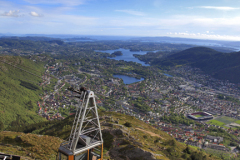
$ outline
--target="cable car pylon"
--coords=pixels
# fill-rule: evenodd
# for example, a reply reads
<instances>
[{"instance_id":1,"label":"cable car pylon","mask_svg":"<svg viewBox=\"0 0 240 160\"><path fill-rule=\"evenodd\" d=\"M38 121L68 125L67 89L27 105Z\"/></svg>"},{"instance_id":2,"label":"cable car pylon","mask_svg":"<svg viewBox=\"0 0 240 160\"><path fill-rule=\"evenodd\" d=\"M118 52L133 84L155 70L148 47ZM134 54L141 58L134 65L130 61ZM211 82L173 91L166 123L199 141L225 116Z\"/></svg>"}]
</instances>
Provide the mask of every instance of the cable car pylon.
<instances>
[{"instance_id":1,"label":"cable car pylon","mask_svg":"<svg viewBox=\"0 0 240 160\"><path fill-rule=\"evenodd\" d=\"M79 98L79 105L76 112L71 131L68 141L61 144L59 148L59 152L57 158L59 160L63 160L67 157L68 160L102 160L103 158L103 142L101 130L98 113L95 98L94 92L89 90L87 90L83 87L81 87L79 91L72 89L74 88L69 88L70 91L80 94L81 95L76 98Z\"/></svg>"}]
</instances>

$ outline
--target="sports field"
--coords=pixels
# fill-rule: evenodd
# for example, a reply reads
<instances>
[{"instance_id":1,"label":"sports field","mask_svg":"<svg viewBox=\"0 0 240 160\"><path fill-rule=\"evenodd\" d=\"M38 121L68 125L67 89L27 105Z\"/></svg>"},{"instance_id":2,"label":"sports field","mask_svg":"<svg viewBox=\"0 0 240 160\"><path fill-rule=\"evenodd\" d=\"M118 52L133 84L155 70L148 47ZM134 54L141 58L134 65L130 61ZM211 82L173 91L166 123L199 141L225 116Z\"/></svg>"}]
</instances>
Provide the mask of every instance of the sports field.
<instances>
[{"instance_id":1,"label":"sports field","mask_svg":"<svg viewBox=\"0 0 240 160\"><path fill-rule=\"evenodd\" d=\"M238 121L235 121L235 123L240 124L240 120L236 120Z\"/></svg>"},{"instance_id":2,"label":"sports field","mask_svg":"<svg viewBox=\"0 0 240 160\"><path fill-rule=\"evenodd\" d=\"M197 115L193 115L198 118L199 117L204 117L202 115L198 114Z\"/></svg>"},{"instance_id":3,"label":"sports field","mask_svg":"<svg viewBox=\"0 0 240 160\"><path fill-rule=\"evenodd\" d=\"M213 120L215 119L208 121L207 124L215 125L219 126L223 126L226 125L226 124L217 120Z\"/></svg>"},{"instance_id":4,"label":"sports field","mask_svg":"<svg viewBox=\"0 0 240 160\"><path fill-rule=\"evenodd\" d=\"M215 120L219 121L226 124L229 124L237 121L237 119L234 119L230 117L222 116L224 117L216 118Z\"/></svg>"}]
</instances>

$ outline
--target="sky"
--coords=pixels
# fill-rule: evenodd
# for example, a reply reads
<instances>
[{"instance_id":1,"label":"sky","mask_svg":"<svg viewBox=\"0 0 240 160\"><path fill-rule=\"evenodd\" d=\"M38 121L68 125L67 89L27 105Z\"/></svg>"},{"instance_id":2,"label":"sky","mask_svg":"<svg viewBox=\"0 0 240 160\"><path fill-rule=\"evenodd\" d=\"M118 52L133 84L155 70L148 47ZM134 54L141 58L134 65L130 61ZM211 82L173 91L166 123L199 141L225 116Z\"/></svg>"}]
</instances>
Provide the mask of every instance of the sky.
<instances>
[{"instance_id":1,"label":"sky","mask_svg":"<svg viewBox=\"0 0 240 160\"><path fill-rule=\"evenodd\" d=\"M234 40L240 41L240 0L0 0L0 33L7 34L7 33L18 34L61 34L84 35L96 35L125 36L155 37L162 36L177 37L201 39Z\"/></svg>"}]
</instances>

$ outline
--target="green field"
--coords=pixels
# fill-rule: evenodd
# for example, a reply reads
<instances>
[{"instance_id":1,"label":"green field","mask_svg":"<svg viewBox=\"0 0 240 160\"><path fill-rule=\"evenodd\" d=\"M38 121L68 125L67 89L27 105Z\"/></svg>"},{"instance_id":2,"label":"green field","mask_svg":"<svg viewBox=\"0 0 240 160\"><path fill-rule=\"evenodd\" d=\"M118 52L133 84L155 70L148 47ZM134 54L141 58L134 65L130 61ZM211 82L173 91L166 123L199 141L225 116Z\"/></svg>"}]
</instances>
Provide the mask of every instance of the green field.
<instances>
[{"instance_id":1,"label":"green field","mask_svg":"<svg viewBox=\"0 0 240 160\"><path fill-rule=\"evenodd\" d=\"M224 116L216 119L215 120L222 122L226 124L229 124L234 122L238 120L228 117Z\"/></svg>"},{"instance_id":2,"label":"green field","mask_svg":"<svg viewBox=\"0 0 240 160\"><path fill-rule=\"evenodd\" d=\"M240 120L236 120L238 121L235 121L235 123L240 124Z\"/></svg>"},{"instance_id":3,"label":"green field","mask_svg":"<svg viewBox=\"0 0 240 160\"><path fill-rule=\"evenodd\" d=\"M203 117L203 116L199 114L197 115L193 115L198 118L199 117Z\"/></svg>"},{"instance_id":4,"label":"green field","mask_svg":"<svg viewBox=\"0 0 240 160\"><path fill-rule=\"evenodd\" d=\"M217 125L218 126L222 126L226 125L226 124L217 120L211 120L206 123L208 124Z\"/></svg>"},{"instance_id":5,"label":"green field","mask_svg":"<svg viewBox=\"0 0 240 160\"><path fill-rule=\"evenodd\" d=\"M223 151L216 150L208 148L204 150L206 151L205 152L212 155L216 156L220 158L224 158L224 159L228 160L232 157L231 153ZM240 159L236 157L236 160L238 160Z\"/></svg>"}]
</instances>

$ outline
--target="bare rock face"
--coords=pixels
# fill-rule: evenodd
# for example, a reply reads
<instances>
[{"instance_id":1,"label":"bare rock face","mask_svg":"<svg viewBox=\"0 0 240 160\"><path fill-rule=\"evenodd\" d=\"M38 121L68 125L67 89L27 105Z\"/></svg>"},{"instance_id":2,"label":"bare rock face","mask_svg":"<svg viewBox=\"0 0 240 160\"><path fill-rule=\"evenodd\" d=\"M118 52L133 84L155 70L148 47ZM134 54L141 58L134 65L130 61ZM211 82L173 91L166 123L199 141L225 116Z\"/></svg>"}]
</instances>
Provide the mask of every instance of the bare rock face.
<instances>
[{"instance_id":1,"label":"bare rock face","mask_svg":"<svg viewBox=\"0 0 240 160\"><path fill-rule=\"evenodd\" d=\"M144 146L139 142L136 142L136 139L130 133L131 128L128 127L128 128L122 125L114 123L114 120L112 124L109 117L105 116L102 120L106 120L101 123L102 126L106 126L106 128L102 130L103 135L105 135L106 142L104 143L109 146L108 155L114 160L156 160L154 154L148 151L146 151L140 148L140 147ZM156 150L152 148L148 148L152 151Z\"/></svg>"},{"instance_id":2,"label":"bare rock face","mask_svg":"<svg viewBox=\"0 0 240 160\"><path fill-rule=\"evenodd\" d=\"M123 131L120 129L116 129L112 131L114 135L123 135Z\"/></svg>"},{"instance_id":3,"label":"bare rock face","mask_svg":"<svg viewBox=\"0 0 240 160\"><path fill-rule=\"evenodd\" d=\"M147 152L139 148L135 148L131 150L126 150L125 153L126 157L128 157L130 159L141 159L141 158L145 160L153 160L154 158L153 154L149 152Z\"/></svg>"},{"instance_id":4,"label":"bare rock face","mask_svg":"<svg viewBox=\"0 0 240 160\"><path fill-rule=\"evenodd\" d=\"M103 123L100 125L104 126L113 127L113 124L109 123L105 122L107 123Z\"/></svg>"},{"instance_id":5,"label":"bare rock face","mask_svg":"<svg viewBox=\"0 0 240 160\"><path fill-rule=\"evenodd\" d=\"M120 148L113 148L110 152L111 157L115 160L128 160L126 159L131 160L155 160L154 155L151 153L143 150L132 145L128 145L128 146Z\"/></svg>"},{"instance_id":6,"label":"bare rock face","mask_svg":"<svg viewBox=\"0 0 240 160\"><path fill-rule=\"evenodd\" d=\"M108 155L110 155L111 159L116 160L155 160L154 155L150 152L145 151L139 147L143 146L142 145L141 143L135 141L133 137L127 135L129 134L122 129L117 128L119 129L108 128L110 129L106 129L102 130L102 133L105 134L111 135L113 139L112 138L111 146L109 150ZM110 142L110 138L108 141Z\"/></svg>"},{"instance_id":7,"label":"bare rock face","mask_svg":"<svg viewBox=\"0 0 240 160\"><path fill-rule=\"evenodd\" d=\"M18 136L14 139L18 142L22 142L22 140L21 135Z\"/></svg>"}]
</instances>

